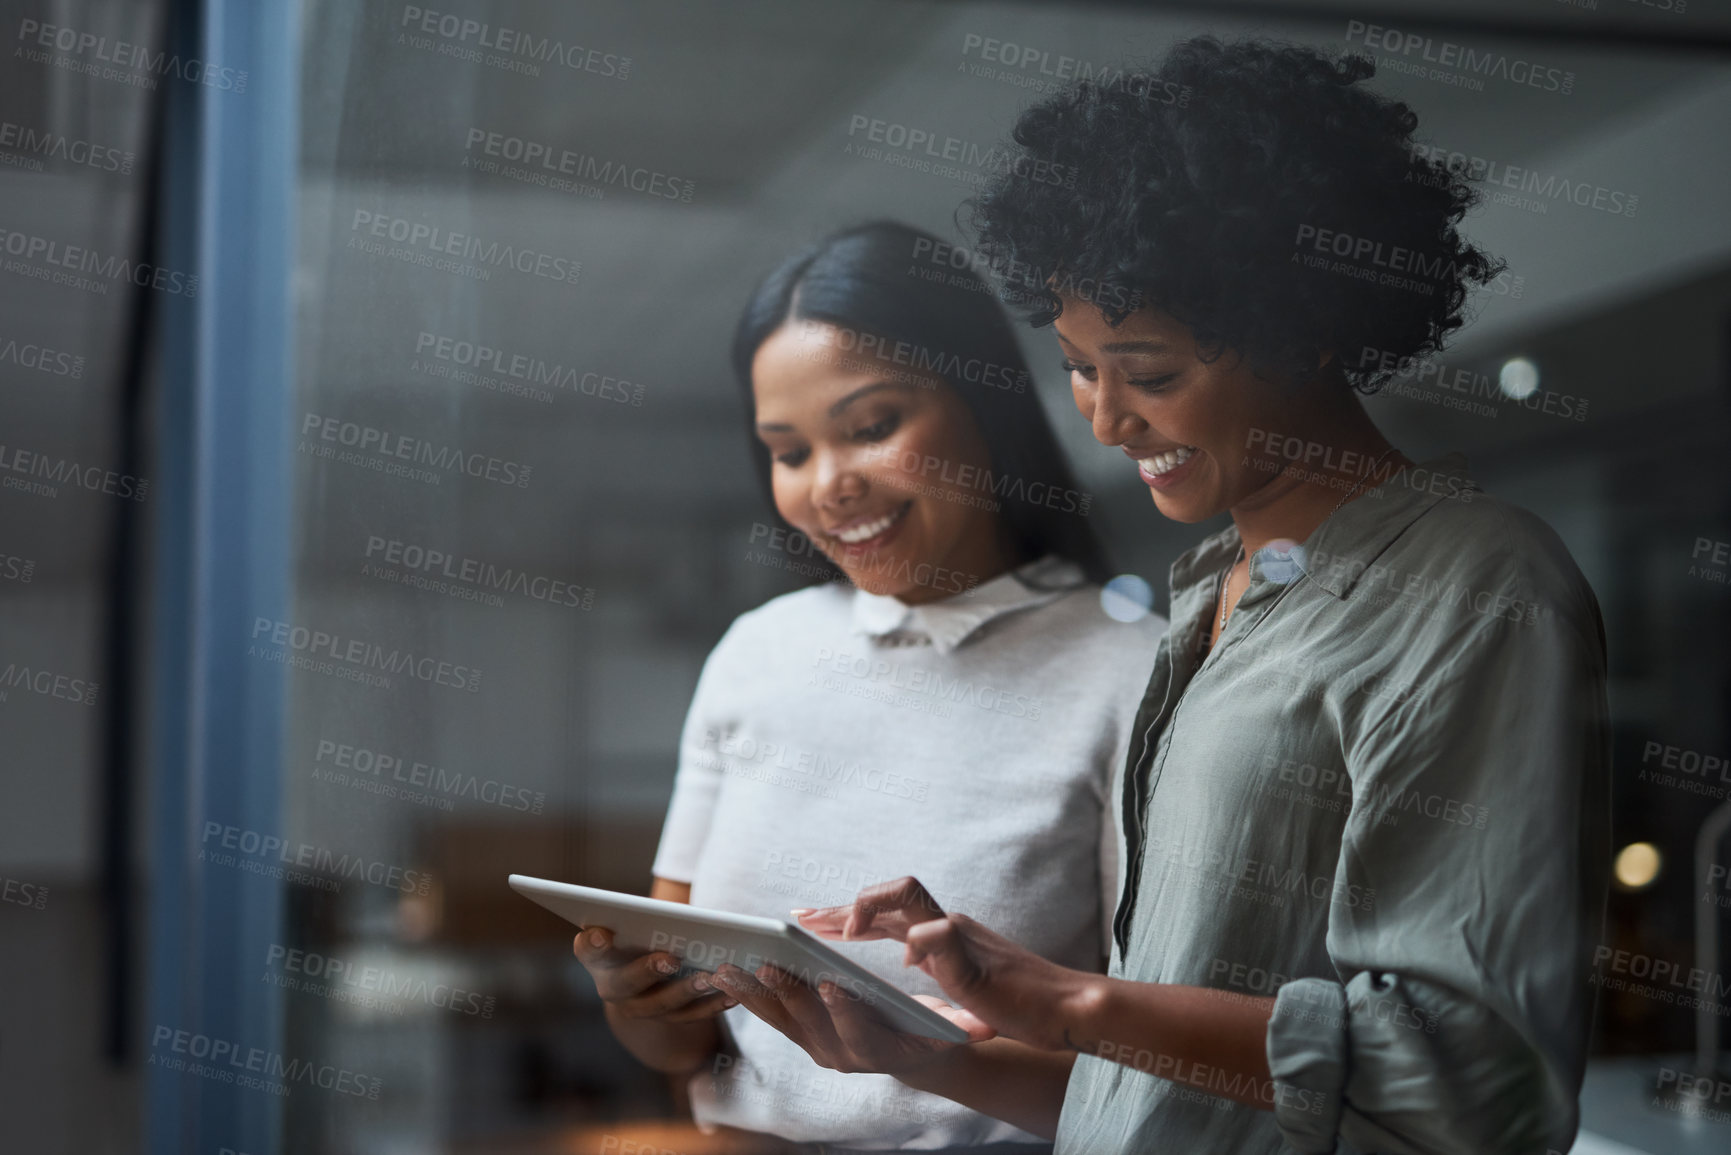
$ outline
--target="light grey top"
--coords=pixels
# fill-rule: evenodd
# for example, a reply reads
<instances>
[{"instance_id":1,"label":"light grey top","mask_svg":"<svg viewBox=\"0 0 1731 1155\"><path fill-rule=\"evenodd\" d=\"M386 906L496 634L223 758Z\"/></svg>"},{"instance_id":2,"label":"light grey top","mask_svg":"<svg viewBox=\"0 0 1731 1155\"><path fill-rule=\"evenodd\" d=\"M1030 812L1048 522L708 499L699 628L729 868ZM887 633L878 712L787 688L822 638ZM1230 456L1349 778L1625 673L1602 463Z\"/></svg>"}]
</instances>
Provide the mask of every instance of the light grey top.
<instances>
[{"instance_id":1,"label":"light grey top","mask_svg":"<svg viewBox=\"0 0 1731 1155\"><path fill-rule=\"evenodd\" d=\"M864 886L910 874L922 879L943 907L974 915L1049 959L1094 971L1103 970L1120 875L1115 776L1126 760L1133 716L1165 622L1158 615L1123 624L1102 611L1101 591L1068 562L1049 559L1002 576L966 593L911 607L895 599L826 585L780 597L738 618L706 661L685 725L674 792L653 870L658 877L690 882L695 905L784 919L790 908L845 904ZM819 1067L797 1046L738 1006L723 1015L740 1057L722 1057L690 1082L694 1114L702 1124L720 1123L851 1148L932 1148L1034 1138L1015 1128L881 1075L841 1074ZM898 942L836 943L838 949L912 994L943 994L921 971L904 967Z\"/></svg>"},{"instance_id":2,"label":"light grey top","mask_svg":"<svg viewBox=\"0 0 1731 1155\"><path fill-rule=\"evenodd\" d=\"M1591 1022L1590 951L1601 930L1610 858L1605 638L1596 599L1556 534L1534 515L1488 496L1467 478L1466 458L1456 453L1400 472L1345 505L1288 555L1269 547L1252 557L1251 581L1212 652L1206 643L1222 572L1241 542L1234 526L1205 540L1171 567L1172 630L1160 646L1141 710L1123 797L1128 880L1115 920L1111 974L1132 980L1214 987L1277 1000L1265 1043L1275 1085L1258 1091L1272 1113L1206 1093L1232 1080L1156 1053L1077 1058L1057 1135L1060 1155L1118 1151L1480 1154L1570 1149Z\"/></svg>"}]
</instances>

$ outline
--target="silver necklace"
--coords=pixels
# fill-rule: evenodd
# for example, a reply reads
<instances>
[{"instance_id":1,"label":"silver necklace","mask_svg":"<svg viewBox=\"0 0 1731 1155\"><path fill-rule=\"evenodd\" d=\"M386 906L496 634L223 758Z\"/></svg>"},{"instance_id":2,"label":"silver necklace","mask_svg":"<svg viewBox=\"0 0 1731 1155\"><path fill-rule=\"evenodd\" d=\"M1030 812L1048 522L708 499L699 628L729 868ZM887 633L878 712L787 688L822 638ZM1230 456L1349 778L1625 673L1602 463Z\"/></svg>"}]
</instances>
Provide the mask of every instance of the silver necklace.
<instances>
[{"instance_id":1,"label":"silver necklace","mask_svg":"<svg viewBox=\"0 0 1731 1155\"><path fill-rule=\"evenodd\" d=\"M1219 630L1224 631L1228 616L1227 585L1231 571L1244 556L1244 547L1242 541L1233 558L1222 572L1218 592L1221 608L1219 623ZM1324 519L1325 522L1340 510L1357 490L1367 476L1373 474L1383 461L1394 450L1392 445L1375 460L1369 469L1365 471Z\"/></svg>"}]
</instances>

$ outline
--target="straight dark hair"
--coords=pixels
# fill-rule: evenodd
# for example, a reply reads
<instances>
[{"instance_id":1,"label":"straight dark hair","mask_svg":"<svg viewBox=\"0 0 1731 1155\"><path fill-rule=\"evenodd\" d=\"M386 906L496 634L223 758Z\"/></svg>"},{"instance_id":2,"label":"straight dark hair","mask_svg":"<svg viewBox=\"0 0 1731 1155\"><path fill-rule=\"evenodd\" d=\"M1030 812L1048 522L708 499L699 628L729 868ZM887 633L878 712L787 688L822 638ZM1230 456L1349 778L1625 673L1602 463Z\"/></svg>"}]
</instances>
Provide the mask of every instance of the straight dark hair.
<instances>
[{"instance_id":1,"label":"straight dark hair","mask_svg":"<svg viewBox=\"0 0 1731 1155\"><path fill-rule=\"evenodd\" d=\"M1105 552L1087 517L1087 507L1042 408L1008 318L989 284L974 272L932 259L950 247L934 236L895 221L874 221L839 231L791 255L758 285L736 327L732 350L734 376L743 396L754 470L774 512L769 451L755 435L755 403L750 370L757 351L773 332L790 321L823 322L904 350L912 365L941 376L962 398L988 446L992 481L1004 483L1004 494L991 487L999 506L996 516L1019 565L1051 553L1075 562L1092 582L1103 584L1110 574ZM845 580L843 573L813 547L811 560L834 575L813 580ZM1058 509L1045 503L1053 493L1061 495Z\"/></svg>"}]
</instances>

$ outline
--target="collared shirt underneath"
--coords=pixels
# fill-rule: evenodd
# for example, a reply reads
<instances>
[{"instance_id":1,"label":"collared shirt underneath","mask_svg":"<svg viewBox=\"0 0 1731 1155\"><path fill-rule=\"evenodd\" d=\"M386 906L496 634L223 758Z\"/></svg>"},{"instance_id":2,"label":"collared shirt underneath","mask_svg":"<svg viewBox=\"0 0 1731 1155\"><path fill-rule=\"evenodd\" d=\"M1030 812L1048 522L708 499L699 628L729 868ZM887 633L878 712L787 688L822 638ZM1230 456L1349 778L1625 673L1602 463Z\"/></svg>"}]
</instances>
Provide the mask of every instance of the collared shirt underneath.
<instances>
[{"instance_id":1,"label":"collared shirt underneath","mask_svg":"<svg viewBox=\"0 0 1731 1155\"><path fill-rule=\"evenodd\" d=\"M1078 566L1056 556L1051 555L952 596L925 603L909 604L891 595L877 595L857 588L852 595L851 618L854 633L894 644L925 644L942 654L948 654L980 628L1004 614L1045 604L1085 584Z\"/></svg>"}]
</instances>

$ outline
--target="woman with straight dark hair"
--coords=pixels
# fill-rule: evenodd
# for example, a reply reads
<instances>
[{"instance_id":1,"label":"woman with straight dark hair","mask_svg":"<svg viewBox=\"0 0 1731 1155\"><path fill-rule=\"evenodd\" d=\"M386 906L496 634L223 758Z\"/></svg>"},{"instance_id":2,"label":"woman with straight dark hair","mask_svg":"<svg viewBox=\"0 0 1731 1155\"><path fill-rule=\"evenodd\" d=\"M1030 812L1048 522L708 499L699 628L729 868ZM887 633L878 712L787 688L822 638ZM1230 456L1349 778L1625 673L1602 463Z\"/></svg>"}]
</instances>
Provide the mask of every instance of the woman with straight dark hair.
<instances>
[{"instance_id":1,"label":"woman with straight dark hair","mask_svg":"<svg viewBox=\"0 0 1731 1155\"><path fill-rule=\"evenodd\" d=\"M993 475L976 478L974 488L985 498L1002 491L997 520L1012 556L1029 561L1049 552L1073 562L1091 582L1104 583L1109 577L1103 551L1089 519L1088 495L1079 493L1039 400L1010 322L988 284L976 274L936 263L923 270L919 262L944 248L938 239L895 223L878 222L842 231L788 259L759 286L737 325L732 352L733 373L743 396L750 440L759 443L752 363L766 341L779 329L797 320L801 334L832 345L845 361L875 359L874 373L929 387L939 377L955 394L991 451ZM767 496L774 502L774 454L755 451L751 458ZM922 461L920 480L943 479L942 469ZM820 553L825 576L844 576ZM866 589L878 579L864 574Z\"/></svg>"},{"instance_id":2,"label":"woman with straight dark hair","mask_svg":"<svg viewBox=\"0 0 1731 1155\"><path fill-rule=\"evenodd\" d=\"M1120 860L1111 785L1164 623L1155 615L1105 612L1102 554L1003 310L977 275L945 269L933 280L911 271L937 238L885 221L842 231L796 254L765 278L743 313L732 349L735 374L745 399L756 467L793 543L782 557L823 580L738 617L706 661L686 722L673 796L653 870L652 896L771 918L837 902L914 864L941 900L991 912L1005 933L1035 955L1094 974L1103 969ZM755 1147L819 1142L825 1150L1050 1150L1036 1135L882 1075L826 1071L701 976L679 976L671 954L614 951L606 931L587 930L574 948L597 982L616 1036L647 1065L687 1077L699 1125L756 1133ZM895 969L899 951L890 943L843 947L867 967Z\"/></svg>"},{"instance_id":3,"label":"woman with straight dark hair","mask_svg":"<svg viewBox=\"0 0 1731 1155\"><path fill-rule=\"evenodd\" d=\"M1476 194L1464 175L1414 148L1415 113L1363 85L1375 66L1297 46L1200 38L1179 43L1156 70L1076 83L1025 111L1013 132L1019 155L973 204L979 251L999 269L1035 271L1008 284L1057 338L1078 408L1100 442L1123 449L1161 516L1184 523L1231 518L1171 566L1171 627L1149 676L1120 790L1128 853L1108 975L1087 974L1033 955L966 906L945 904L909 870L803 922L839 940L903 941L912 972L939 983L977 1042L951 1048L894 1032L832 992L721 967L717 983L831 1069L883 1071L1056 1139L1060 1153L1531 1155L1572 1146L1593 1008L1593 964L1610 872L1605 632L1593 591L1549 525L1478 486L1459 452L1412 460L1380 433L1358 396L1439 352L1475 297L1511 291L1506 269L1458 230ZM1062 186L1026 174L1073 173Z\"/></svg>"}]
</instances>

